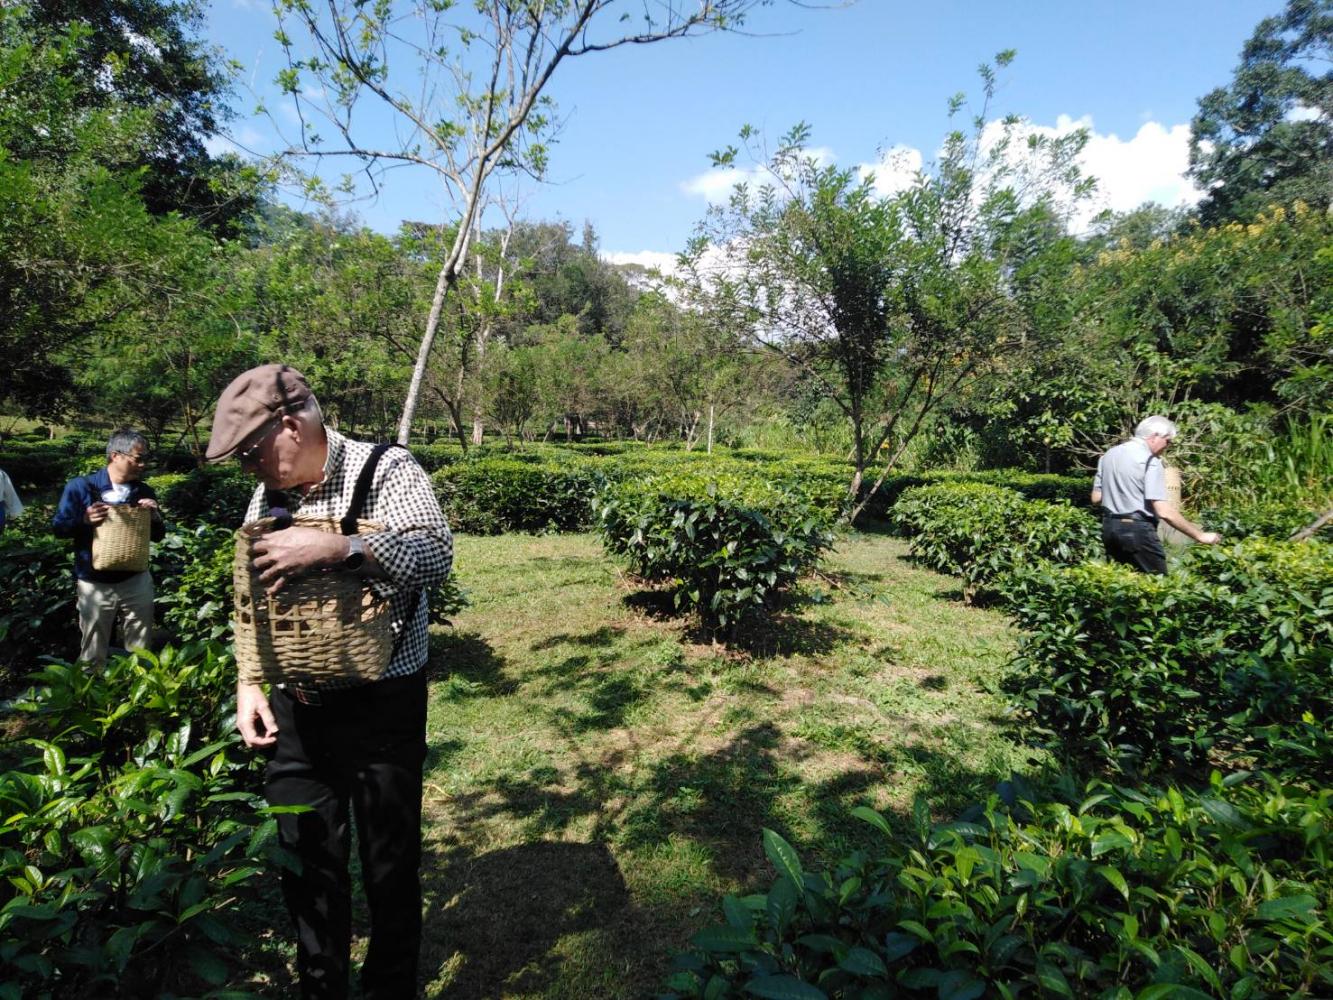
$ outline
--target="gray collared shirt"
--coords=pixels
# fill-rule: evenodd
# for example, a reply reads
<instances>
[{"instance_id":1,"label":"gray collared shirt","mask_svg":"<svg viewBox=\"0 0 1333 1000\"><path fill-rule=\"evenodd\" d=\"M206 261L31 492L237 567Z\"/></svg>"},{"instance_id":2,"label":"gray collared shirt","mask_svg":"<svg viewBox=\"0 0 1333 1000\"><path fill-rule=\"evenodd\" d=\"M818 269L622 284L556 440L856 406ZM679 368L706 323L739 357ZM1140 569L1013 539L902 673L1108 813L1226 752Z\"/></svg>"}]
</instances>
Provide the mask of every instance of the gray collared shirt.
<instances>
[{"instance_id":1,"label":"gray collared shirt","mask_svg":"<svg viewBox=\"0 0 1333 1000\"><path fill-rule=\"evenodd\" d=\"M1160 458L1154 456L1144 439L1135 437L1111 448L1099 460L1092 489L1102 492L1102 506L1113 515L1129 515L1141 513L1149 517L1156 517L1149 502L1167 499L1164 468Z\"/></svg>"}]
</instances>

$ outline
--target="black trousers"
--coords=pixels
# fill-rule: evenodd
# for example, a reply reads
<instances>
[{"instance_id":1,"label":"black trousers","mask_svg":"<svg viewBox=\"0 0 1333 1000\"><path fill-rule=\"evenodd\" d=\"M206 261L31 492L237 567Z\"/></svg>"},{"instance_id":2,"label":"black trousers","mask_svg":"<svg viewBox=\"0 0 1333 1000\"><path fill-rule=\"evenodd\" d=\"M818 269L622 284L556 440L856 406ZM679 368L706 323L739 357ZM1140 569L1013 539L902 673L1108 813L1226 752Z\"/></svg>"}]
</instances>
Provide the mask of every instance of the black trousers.
<instances>
[{"instance_id":1,"label":"black trousers","mask_svg":"<svg viewBox=\"0 0 1333 1000\"><path fill-rule=\"evenodd\" d=\"M1103 519L1102 536L1107 556L1113 561L1131 566L1145 573L1161 575L1167 573L1166 556L1154 523L1142 519L1108 516Z\"/></svg>"},{"instance_id":2,"label":"black trousers","mask_svg":"<svg viewBox=\"0 0 1333 1000\"><path fill-rule=\"evenodd\" d=\"M311 811L279 816L280 842L300 860L301 872L283 871L282 893L297 932L300 994L303 998L344 998L349 994L351 891L349 872L349 804L356 819L360 861L371 921L369 949L361 974L363 995L381 1000L408 1000L415 996L422 921L420 880L422 768L425 756L426 684L424 670L413 675L375 682L342 692L323 693L319 705L301 704L288 692L275 688L272 703L279 730L276 752L266 771L266 797L271 805L307 805Z\"/></svg>"}]
</instances>

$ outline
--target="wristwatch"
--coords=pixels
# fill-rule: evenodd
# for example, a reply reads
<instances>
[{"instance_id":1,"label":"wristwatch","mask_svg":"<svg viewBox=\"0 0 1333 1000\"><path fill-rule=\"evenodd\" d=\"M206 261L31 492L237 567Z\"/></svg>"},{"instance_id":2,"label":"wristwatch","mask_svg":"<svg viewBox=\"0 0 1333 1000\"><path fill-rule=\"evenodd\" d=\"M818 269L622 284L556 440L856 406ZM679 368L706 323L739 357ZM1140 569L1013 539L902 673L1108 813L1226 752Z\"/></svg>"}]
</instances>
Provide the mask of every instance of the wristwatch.
<instances>
[{"instance_id":1,"label":"wristwatch","mask_svg":"<svg viewBox=\"0 0 1333 1000\"><path fill-rule=\"evenodd\" d=\"M353 535L348 537L349 547L347 555L342 559L341 568L346 571L357 571L362 567L365 561L365 546L364 539L359 536Z\"/></svg>"}]
</instances>

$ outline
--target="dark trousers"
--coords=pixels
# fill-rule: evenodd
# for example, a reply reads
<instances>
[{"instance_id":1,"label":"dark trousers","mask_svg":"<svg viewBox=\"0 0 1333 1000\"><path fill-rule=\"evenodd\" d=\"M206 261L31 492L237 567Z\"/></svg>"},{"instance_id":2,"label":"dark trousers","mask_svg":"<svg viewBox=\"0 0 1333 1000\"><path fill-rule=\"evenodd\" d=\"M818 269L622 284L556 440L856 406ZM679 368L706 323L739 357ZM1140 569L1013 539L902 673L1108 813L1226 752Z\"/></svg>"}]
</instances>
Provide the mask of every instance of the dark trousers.
<instances>
[{"instance_id":1,"label":"dark trousers","mask_svg":"<svg viewBox=\"0 0 1333 1000\"><path fill-rule=\"evenodd\" d=\"M274 689L272 704L279 730L277 747L266 774L266 796L271 805L307 805L312 811L278 816L280 842L300 860L301 872L282 872L283 895L297 932L301 996L305 998L344 998L348 996L351 928L351 890L349 872L349 803L355 818L363 880L370 913L370 944L360 978L364 995L382 1000L410 1000L415 994L422 921L420 880L422 771L425 754L426 688L424 670L411 676L381 681L342 692L323 693L320 705L301 704L285 691Z\"/></svg>"},{"instance_id":2,"label":"dark trousers","mask_svg":"<svg viewBox=\"0 0 1333 1000\"><path fill-rule=\"evenodd\" d=\"M1102 536L1107 556L1115 562L1131 566L1142 572L1161 575L1167 572L1166 557L1154 523L1140 518L1129 518L1109 515L1103 519Z\"/></svg>"}]
</instances>

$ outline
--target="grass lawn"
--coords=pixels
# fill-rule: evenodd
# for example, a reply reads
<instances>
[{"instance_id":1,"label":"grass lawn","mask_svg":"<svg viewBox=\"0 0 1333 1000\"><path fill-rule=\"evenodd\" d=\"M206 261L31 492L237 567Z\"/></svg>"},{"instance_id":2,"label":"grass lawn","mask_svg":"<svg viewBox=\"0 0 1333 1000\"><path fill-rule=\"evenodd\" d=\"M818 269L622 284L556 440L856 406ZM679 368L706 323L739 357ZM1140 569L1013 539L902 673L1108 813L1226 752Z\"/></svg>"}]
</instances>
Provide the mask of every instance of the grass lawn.
<instances>
[{"instance_id":1,"label":"grass lawn","mask_svg":"<svg viewBox=\"0 0 1333 1000\"><path fill-rule=\"evenodd\" d=\"M905 826L915 794L925 793L941 818L976 799L1011 771L1027 769L1027 753L1004 738L1003 699L990 691L1015 638L1000 613L962 606L957 582L905 563L905 542L884 535L858 534L843 541L794 607L746 654L710 646L621 574L592 535L463 537L457 541L457 569L473 603L448 632L434 637L425 798L426 996L619 998L647 996L661 988L669 954L697 928L720 919L714 905L721 892L754 890L772 880L760 844L761 828L771 826L811 856L830 861L874 834L846 813L853 805L870 804Z\"/></svg>"}]
</instances>

